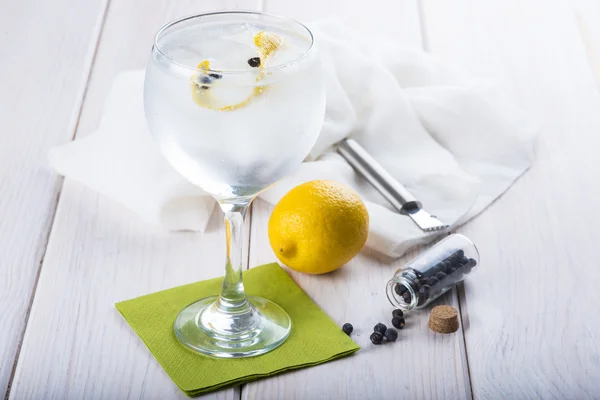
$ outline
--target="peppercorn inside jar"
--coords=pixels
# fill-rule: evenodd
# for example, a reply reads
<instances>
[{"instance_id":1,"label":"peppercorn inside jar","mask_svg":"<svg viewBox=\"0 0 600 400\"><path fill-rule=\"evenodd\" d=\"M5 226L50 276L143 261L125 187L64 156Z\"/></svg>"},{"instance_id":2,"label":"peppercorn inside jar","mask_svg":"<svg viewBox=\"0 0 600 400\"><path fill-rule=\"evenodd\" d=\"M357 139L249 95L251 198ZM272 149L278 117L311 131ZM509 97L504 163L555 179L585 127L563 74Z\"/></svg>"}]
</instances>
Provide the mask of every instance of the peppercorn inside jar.
<instances>
[{"instance_id":1,"label":"peppercorn inside jar","mask_svg":"<svg viewBox=\"0 0 600 400\"><path fill-rule=\"evenodd\" d=\"M392 305L403 310L408 311L424 307L437 298L465 279L479 263L479 253L475 245L465 236L458 234L452 234L447 237L409 262L402 268L396 271L395 275L387 284L386 290L388 299Z\"/></svg>"}]
</instances>

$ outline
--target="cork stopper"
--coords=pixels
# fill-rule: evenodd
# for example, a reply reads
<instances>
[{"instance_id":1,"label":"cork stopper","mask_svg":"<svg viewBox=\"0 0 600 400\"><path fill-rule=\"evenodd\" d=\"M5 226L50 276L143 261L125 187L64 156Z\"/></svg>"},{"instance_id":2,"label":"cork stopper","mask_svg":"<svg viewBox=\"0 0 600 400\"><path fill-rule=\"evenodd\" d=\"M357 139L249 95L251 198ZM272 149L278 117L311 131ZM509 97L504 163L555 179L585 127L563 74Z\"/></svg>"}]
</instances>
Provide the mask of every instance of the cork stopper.
<instances>
[{"instance_id":1,"label":"cork stopper","mask_svg":"<svg viewBox=\"0 0 600 400\"><path fill-rule=\"evenodd\" d=\"M429 328L438 333L451 333L457 331L459 327L458 314L457 310L451 306L445 305L440 305L442 306L437 306L432 309L429 320Z\"/></svg>"}]
</instances>

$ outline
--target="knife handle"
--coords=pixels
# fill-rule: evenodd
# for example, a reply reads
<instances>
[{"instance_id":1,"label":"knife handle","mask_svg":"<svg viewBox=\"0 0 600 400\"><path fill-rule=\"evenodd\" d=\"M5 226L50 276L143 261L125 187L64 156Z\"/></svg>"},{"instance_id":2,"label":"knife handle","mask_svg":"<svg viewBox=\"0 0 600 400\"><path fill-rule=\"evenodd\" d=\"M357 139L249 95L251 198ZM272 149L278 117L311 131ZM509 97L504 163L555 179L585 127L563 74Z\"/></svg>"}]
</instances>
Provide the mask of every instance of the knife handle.
<instances>
[{"instance_id":1,"label":"knife handle","mask_svg":"<svg viewBox=\"0 0 600 400\"><path fill-rule=\"evenodd\" d=\"M339 143L337 150L340 155L359 173L387 199L391 204L395 208L402 214L407 214L421 208L422 204L401 184L386 171L368 152L353 139L345 139Z\"/></svg>"}]
</instances>

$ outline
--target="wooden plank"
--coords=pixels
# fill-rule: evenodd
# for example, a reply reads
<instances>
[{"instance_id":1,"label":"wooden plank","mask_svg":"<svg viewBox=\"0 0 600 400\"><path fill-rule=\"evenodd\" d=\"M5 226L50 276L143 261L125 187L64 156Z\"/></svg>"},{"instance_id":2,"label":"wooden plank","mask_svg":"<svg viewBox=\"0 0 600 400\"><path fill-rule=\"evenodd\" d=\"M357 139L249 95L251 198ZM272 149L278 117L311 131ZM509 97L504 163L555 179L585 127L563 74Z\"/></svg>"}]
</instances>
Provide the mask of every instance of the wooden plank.
<instances>
[{"instance_id":1,"label":"wooden plank","mask_svg":"<svg viewBox=\"0 0 600 400\"><path fill-rule=\"evenodd\" d=\"M434 335L427 327L428 311L411 313L407 318L407 324L396 343L375 347L368 339L376 322L390 324L392 307L385 296L385 284L408 257L396 261L385 260L365 249L361 254L339 271L324 276L310 276L290 271L293 278L326 313L340 325L349 321L356 327L352 338L363 348L356 355L322 365L292 372L242 386L242 399L329 399L346 398L350 399L427 398L470 398L470 390L462 332L452 335ZM355 1L317 2L266 2L267 11L293 16L305 21L333 15L368 29L387 33L403 47L421 48L418 2L409 0L397 1L373 1L366 8L364 2ZM267 226L271 206L260 200L253 205L252 237L249 266L277 261L268 243ZM451 292L438 302L458 306L456 294Z\"/></svg>"},{"instance_id":2,"label":"wooden plank","mask_svg":"<svg viewBox=\"0 0 600 400\"><path fill-rule=\"evenodd\" d=\"M221 215L215 212L206 233L202 235L190 233L170 233L141 224L131 212L107 200L76 182L66 180L41 275L11 393L11 398L18 399L48 398L53 399L79 398L94 399L137 398L187 398L170 380L139 338L127 324L114 307L115 302L205 278L222 275L224 244ZM233 390L213 396L215 398L234 398Z\"/></svg>"},{"instance_id":3,"label":"wooden plank","mask_svg":"<svg viewBox=\"0 0 600 400\"><path fill-rule=\"evenodd\" d=\"M106 0L92 0L85 2L70 0L58 0L50 2L42 0L0 0L0 14L2 61L0 65L0 120L2 124L2 143L0 149L0 327L0 398L7 389L26 323L31 299L36 283L40 264L44 254L62 180L47 168L46 153L49 147L68 140L73 136L106 6Z\"/></svg>"},{"instance_id":4,"label":"wooden plank","mask_svg":"<svg viewBox=\"0 0 600 400\"><path fill-rule=\"evenodd\" d=\"M598 345L599 318L595 317L600 300L597 284L600 274L596 261L597 239L593 232L600 223L600 215L594 212L600 199L597 183L600 179L596 151L600 143L600 99L573 13L564 0L547 0L487 2L464 0L448 3L427 0L423 2L427 39L433 53L455 64L460 64L480 77L497 81L508 90L514 100L542 122L543 128L538 144L536 164L498 202L465 228L465 232L478 244L482 255L482 265L476 276L465 285L465 301L462 306L474 398L599 398L600 349Z\"/></svg>"},{"instance_id":5,"label":"wooden plank","mask_svg":"<svg viewBox=\"0 0 600 400\"><path fill-rule=\"evenodd\" d=\"M141 341L114 308L114 302L194 281L222 275L224 271L224 232L221 215L216 211L204 236L189 232L169 233L140 222L133 213L75 182L66 179L59 203L40 277L11 392L11 399L40 399L187 398L172 382ZM165 22L174 18L232 4L218 1L154 1L150 7L144 0L112 1L108 12L77 135L83 136L94 130L99 121L107 91L115 75L121 70L145 67L154 33ZM230 389L206 396L215 399L239 398L239 390ZM255 2L240 2L239 6L250 9Z\"/></svg>"},{"instance_id":6,"label":"wooden plank","mask_svg":"<svg viewBox=\"0 0 600 400\"><path fill-rule=\"evenodd\" d=\"M333 273L320 276L305 275L288 269L289 273L302 289L340 326L346 322L352 323L355 329L352 338L363 348L353 356L321 365L291 372L264 380L253 382L242 387L242 399L382 399L395 398L418 399L456 399L471 398L462 330L452 335L436 335L427 328L428 310L410 313L406 318L406 327L401 331L397 343L374 346L369 339L375 324L381 321L390 327L392 307L385 296L385 284L410 256L394 261L386 260L366 249L345 267ZM252 236L249 265L254 266L277 260L269 247L267 233L268 217L272 208L268 203L259 200L253 205ZM458 309L457 295L453 290L432 305L449 304Z\"/></svg>"}]
</instances>

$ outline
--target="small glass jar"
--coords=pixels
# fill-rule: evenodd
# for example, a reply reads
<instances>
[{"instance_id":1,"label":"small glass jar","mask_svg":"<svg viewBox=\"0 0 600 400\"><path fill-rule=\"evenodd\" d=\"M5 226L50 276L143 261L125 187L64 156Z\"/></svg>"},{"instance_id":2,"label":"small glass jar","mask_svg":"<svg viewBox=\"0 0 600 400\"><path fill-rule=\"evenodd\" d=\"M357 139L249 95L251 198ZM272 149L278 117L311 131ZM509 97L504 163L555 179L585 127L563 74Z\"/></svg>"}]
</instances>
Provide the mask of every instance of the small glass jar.
<instances>
[{"instance_id":1,"label":"small glass jar","mask_svg":"<svg viewBox=\"0 0 600 400\"><path fill-rule=\"evenodd\" d=\"M463 280L479 263L479 253L475 245L465 236L458 234L453 234L448 236L435 245L407 263L404 267L396 271L395 275L387 284L386 290L388 299L392 305L403 310L408 311L424 307L436 299Z\"/></svg>"}]
</instances>

